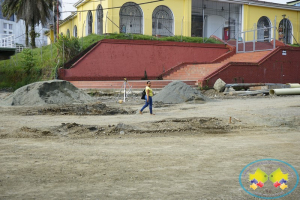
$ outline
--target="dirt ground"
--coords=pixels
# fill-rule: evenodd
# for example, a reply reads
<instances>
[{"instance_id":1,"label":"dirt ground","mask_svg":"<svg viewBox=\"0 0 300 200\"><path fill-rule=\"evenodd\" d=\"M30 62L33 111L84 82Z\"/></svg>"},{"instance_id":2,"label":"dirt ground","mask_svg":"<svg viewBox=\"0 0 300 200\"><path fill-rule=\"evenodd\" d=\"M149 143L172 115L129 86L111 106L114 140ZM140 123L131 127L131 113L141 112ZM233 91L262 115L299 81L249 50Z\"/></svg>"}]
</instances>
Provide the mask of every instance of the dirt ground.
<instances>
[{"instance_id":1,"label":"dirt ground","mask_svg":"<svg viewBox=\"0 0 300 200\"><path fill-rule=\"evenodd\" d=\"M117 104L114 97L103 97L98 99L107 105L110 111L99 116L99 112L85 112L77 114L70 106L62 107L0 107L0 199L231 199L256 199L244 191L239 184L239 174L244 167L253 161L266 158L272 158L282 160L289 163L300 173L300 96L274 97L262 97L256 98L217 98L213 101L200 104L190 104L168 105L156 104L154 108L155 116L150 116L147 108L142 116L135 113L144 103L136 97L122 104ZM299 186L295 191L282 199L295 200L300 198L300 191ZM82 105L73 105L77 108L82 111ZM7 96L3 92L0 97ZM232 123L228 123L230 116Z\"/></svg>"}]
</instances>

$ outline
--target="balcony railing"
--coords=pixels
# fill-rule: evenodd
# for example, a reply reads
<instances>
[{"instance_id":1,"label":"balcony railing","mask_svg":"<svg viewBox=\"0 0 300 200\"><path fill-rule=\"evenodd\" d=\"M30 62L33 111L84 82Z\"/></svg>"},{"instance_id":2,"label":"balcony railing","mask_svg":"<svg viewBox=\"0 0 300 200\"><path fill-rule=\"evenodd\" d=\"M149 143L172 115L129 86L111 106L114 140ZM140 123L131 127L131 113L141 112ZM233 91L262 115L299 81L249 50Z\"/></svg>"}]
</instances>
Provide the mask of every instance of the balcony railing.
<instances>
[{"instance_id":1,"label":"balcony railing","mask_svg":"<svg viewBox=\"0 0 300 200\"><path fill-rule=\"evenodd\" d=\"M7 48L15 48L15 39L14 35L2 34L0 34L0 47Z\"/></svg>"}]
</instances>

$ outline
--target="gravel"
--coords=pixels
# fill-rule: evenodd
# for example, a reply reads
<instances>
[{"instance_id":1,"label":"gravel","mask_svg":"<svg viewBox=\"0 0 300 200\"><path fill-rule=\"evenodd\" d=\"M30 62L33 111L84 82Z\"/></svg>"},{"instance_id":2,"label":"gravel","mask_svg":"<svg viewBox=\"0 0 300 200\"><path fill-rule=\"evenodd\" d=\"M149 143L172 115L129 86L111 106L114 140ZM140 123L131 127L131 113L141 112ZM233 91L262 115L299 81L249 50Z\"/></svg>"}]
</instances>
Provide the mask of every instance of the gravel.
<instances>
[{"instance_id":1,"label":"gravel","mask_svg":"<svg viewBox=\"0 0 300 200\"><path fill-rule=\"evenodd\" d=\"M60 80L54 80L50 81L46 81L36 82L22 87L18 89L13 93L9 96L4 99L0 104L6 106L42 106L48 104L59 104L57 105L65 104L82 103L86 103L90 102L94 99L84 92L80 90L70 83L71 82Z\"/></svg>"},{"instance_id":2,"label":"gravel","mask_svg":"<svg viewBox=\"0 0 300 200\"><path fill-rule=\"evenodd\" d=\"M200 91L188 85L181 81L173 81L162 89L158 94L153 97L153 101L156 102L160 102L168 104L176 104L186 102L196 103L200 103L209 100L208 98L203 95Z\"/></svg>"}]
</instances>

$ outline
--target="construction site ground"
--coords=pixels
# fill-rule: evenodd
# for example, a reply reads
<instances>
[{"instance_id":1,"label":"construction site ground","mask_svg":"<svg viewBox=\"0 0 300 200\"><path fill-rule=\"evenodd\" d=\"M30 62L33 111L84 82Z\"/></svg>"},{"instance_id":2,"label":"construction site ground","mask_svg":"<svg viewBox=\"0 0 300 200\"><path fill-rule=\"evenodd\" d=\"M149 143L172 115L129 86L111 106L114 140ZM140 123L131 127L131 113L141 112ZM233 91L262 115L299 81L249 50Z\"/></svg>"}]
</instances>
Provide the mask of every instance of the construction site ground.
<instances>
[{"instance_id":1,"label":"construction site ground","mask_svg":"<svg viewBox=\"0 0 300 200\"><path fill-rule=\"evenodd\" d=\"M214 100L200 103L185 103L173 105L155 104L153 110L156 115L151 116L147 107L143 115L137 113L144 103L139 96L130 97L128 102L121 104L116 103L118 97L112 96L99 97L93 105L74 104L71 106L60 106L28 107L20 106L0 107L0 199L233 199L256 199L245 192L239 184L239 176L242 169L255 160L270 158L282 160L292 165L296 170L300 171L300 96L286 96L226 97L208 90L206 94ZM295 191L282 199L300 199L299 185ZM107 105L105 113L94 112L93 109L104 108L103 104ZM8 92L2 92L0 98L6 96Z\"/></svg>"}]
</instances>

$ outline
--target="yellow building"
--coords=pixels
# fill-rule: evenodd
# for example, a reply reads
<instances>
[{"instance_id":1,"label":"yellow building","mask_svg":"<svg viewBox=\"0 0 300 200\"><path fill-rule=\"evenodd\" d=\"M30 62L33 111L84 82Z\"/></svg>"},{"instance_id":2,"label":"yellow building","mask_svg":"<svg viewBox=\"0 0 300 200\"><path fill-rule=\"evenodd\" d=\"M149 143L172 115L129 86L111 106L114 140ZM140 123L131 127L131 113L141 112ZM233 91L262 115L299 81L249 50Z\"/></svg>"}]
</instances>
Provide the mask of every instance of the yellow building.
<instances>
[{"instance_id":1,"label":"yellow building","mask_svg":"<svg viewBox=\"0 0 300 200\"><path fill-rule=\"evenodd\" d=\"M266 3L266 5L263 3L257 2L255 3L246 5L243 5L243 30L252 30L256 28L258 29L262 29L266 27L273 27L276 19L276 28L275 32L276 36L275 38L288 44L299 43L300 41L300 7L270 3ZM262 39L265 37L274 38L274 30L268 29L264 30L258 30L256 37ZM248 40L252 39L254 34L248 34Z\"/></svg>"},{"instance_id":2,"label":"yellow building","mask_svg":"<svg viewBox=\"0 0 300 200\"><path fill-rule=\"evenodd\" d=\"M78 37L86 36L92 33L97 34L120 33L120 32L127 33L151 35L170 36L177 35L207 37L214 35L225 40L230 40L239 39L248 41L253 40L263 41L267 39L269 42L274 36L274 32L277 39L290 44L295 43L300 41L300 7L287 5L256 1L230 0L218 0L214 1L200 0L165 0L161 1L139 0L130 1L126 0L81 0L74 4L77 11L61 22L59 32L63 34ZM276 17L276 30L268 27L274 27L274 21ZM241 31L250 31L244 35Z\"/></svg>"},{"instance_id":3,"label":"yellow building","mask_svg":"<svg viewBox=\"0 0 300 200\"><path fill-rule=\"evenodd\" d=\"M184 36L189 34L188 30L190 29L191 11L190 0L167 0L159 2L160 1L144 4L146 0L137 0L134 2L129 2L126 0L103 0L101 4L95 1L81 0L73 5L77 8L77 12L73 17L65 19L60 26L60 32L66 35L68 28L70 32L77 28L77 36L82 37L91 33L100 34L126 32L150 35L157 33L157 35L174 35L174 33L181 33L182 25L183 23ZM156 33L152 27L156 23ZM152 15L156 15L157 19L153 18ZM75 33L70 35L75 36Z\"/></svg>"}]
</instances>

